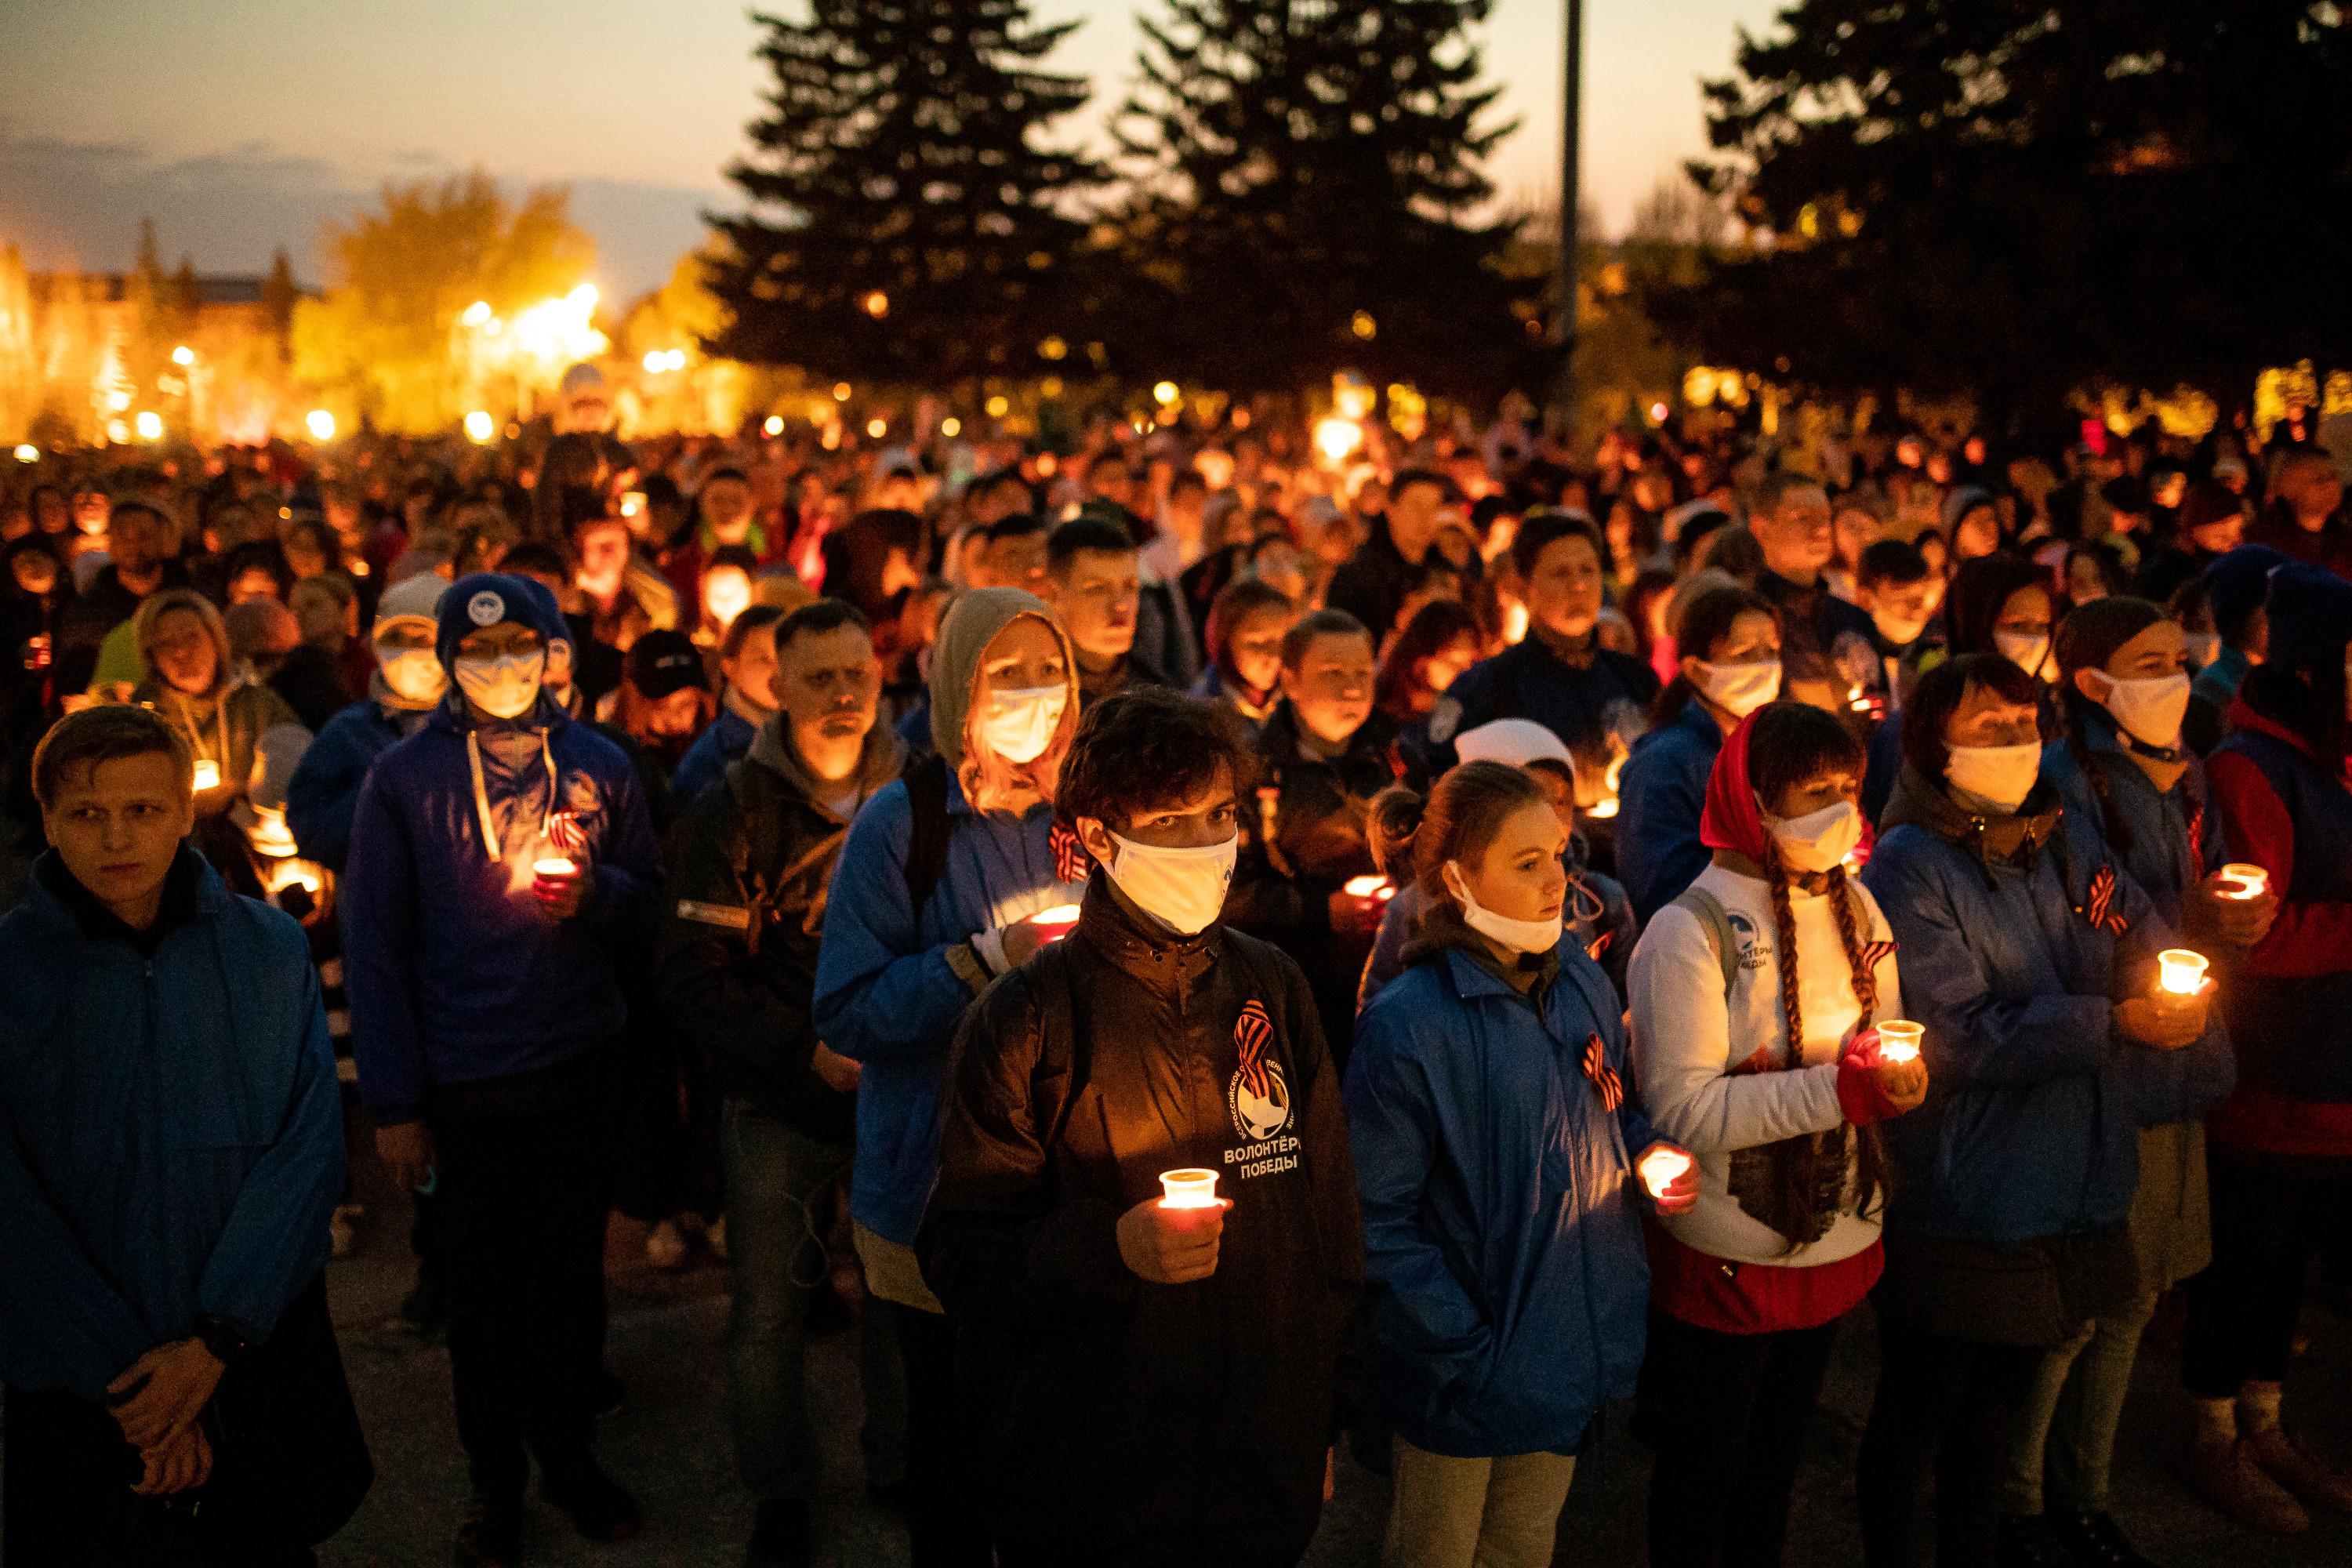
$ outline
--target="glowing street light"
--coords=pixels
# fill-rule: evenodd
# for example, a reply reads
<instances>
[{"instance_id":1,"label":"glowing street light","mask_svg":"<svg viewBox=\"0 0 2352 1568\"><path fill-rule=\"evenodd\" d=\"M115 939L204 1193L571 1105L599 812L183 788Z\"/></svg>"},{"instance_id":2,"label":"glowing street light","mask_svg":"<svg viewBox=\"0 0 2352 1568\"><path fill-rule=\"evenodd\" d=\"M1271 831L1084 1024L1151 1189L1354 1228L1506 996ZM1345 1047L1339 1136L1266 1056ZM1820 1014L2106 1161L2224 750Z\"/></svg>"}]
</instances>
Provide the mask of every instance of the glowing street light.
<instances>
[{"instance_id":1,"label":"glowing street light","mask_svg":"<svg viewBox=\"0 0 2352 1568\"><path fill-rule=\"evenodd\" d=\"M467 413L464 419L464 429L468 438L476 444L486 444L491 441L496 432L496 423L493 416L487 411L478 409Z\"/></svg>"},{"instance_id":2,"label":"glowing street light","mask_svg":"<svg viewBox=\"0 0 2352 1568\"><path fill-rule=\"evenodd\" d=\"M321 408L310 411L305 417L305 427L315 441L324 442L333 440L337 430L337 421L331 412Z\"/></svg>"},{"instance_id":3,"label":"glowing street light","mask_svg":"<svg viewBox=\"0 0 2352 1568\"><path fill-rule=\"evenodd\" d=\"M845 381L835 384L833 390L833 397L836 403L847 403L853 395L852 384Z\"/></svg>"},{"instance_id":4,"label":"glowing street light","mask_svg":"<svg viewBox=\"0 0 2352 1568\"><path fill-rule=\"evenodd\" d=\"M1002 395L989 396L984 405L984 411L991 418L1003 418L1009 411L1010 405L1008 398Z\"/></svg>"},{"instance_id":5,"label":"glowing street light","mask_svg":"<svg viewBox=\"0 0 2352 1568\"><path fill-rule=\"evenodd\" d=\"M762 427L763 433L770 437L780 436L784 429L784 419L780 416L772 414L763 421Z\"/></svg>"},{"instance_id":6,"label":"glowing street light","mask_svg":"<svg viewBox=\"0 0 2352 1568\"><path fill-rule=\"evenodd\" d=\"M195 357L194 351L185 345L181 345L174 348L170 356L173 363L184 368L193 365Z\"/></svg>"},{"instance_id":7,"label":"glowing street light","mask_svg":"<svg viewBox=\"0 0 2352 1568\"><path fill-rule=\"evenodd\" d=\"M889 309L889 300L886 293L878 289L870 291L864 295L860 302L862 310L876 321L886 317Z\"/></svg>"},{"instance_id":8,"label":"glowing street light","mask_svg":"<svg viewBox=\"0 0 2352 1568\"><path fill-rule=\"evenodd\" d=\"M1362 445L1364 435L1361 426L1354 420L1334 416L1325 417L1315 425L1312 437L1315 447L1327 464L1335 466L1342 462Z\"/></svg>"},{"instance_id":9,"label":"glowing street light","mask_svg":"<svg viewBox=\"0 0 2352 1568\"><path fill-rule=\"evenodd\" d=\"M1180 399L1180 390L1179 385L1171 381L1163 380L1155 384L1152 392L1155 402L1163 406L1173 405Z\"/></svg>"},{"instance_id":10,"label":"glowing street light","mask_svg":"<svg viewBox=\"0 0 2352 1568\"><path fill-rule=\"evenodd\" d=\"M887 433L887 425L885 419L877 416L869 420L866 427L866 431L870 439L882 439Z\"/></svg>"},{"instance_id":11,"label":"glowing street light","mask_svg":"<svg viewBox=\"0 0 2352 1568\"><path fill-rule=\"evenodd\" d=\"M1354 336L1360 340L1370 341L1376 336L1377 325L1375 319L1370 312L1360 310L1354 312L1350 319L1350 329Z\"/></svg>"},{"instance_id":12,"label":"glowing street light","mask_svg":"<svg viewBox=\"0 0 2352 1568\"><path fill-rule=\"evenodd\" d=\"M163 434L163 422L160 414L152 411L140 411L135 417L135 427L137 434L142 440L149 442L160 441Z\"/></svg>"},{"instance_id":13,"label":"glowing street light","mask_svg":"<svg viewBox=\"0 0 2352 1568\"><path fill-rule=\"evenodd\" d=\"M950 439L960 436L961 426L960 420L952 416L943 419L940 427L942 435Z\"/></svg>"},{"instance_id":14,"label":"glowing street light","mask_svg":"<svg viewBox=\"0 0 2352 1568\"><path fill-rule=\"evenodd\" d=\"M467 327L480 327L490 321L492 314L491 306L485 300L477 300L467 307L459 319Z\"/></svg>"},{"instance_id":15,"label":"glowing street light","mask_svg":"<svg viewBox=\"0 0 2352 1568\"><path fill-rule=\"evenodd\" d=\"M31 464L38 461L41 455L39 448L31 443L24 443L16 446L14 449L16 459L21 463Z\"/></svg>"}]
</instances>

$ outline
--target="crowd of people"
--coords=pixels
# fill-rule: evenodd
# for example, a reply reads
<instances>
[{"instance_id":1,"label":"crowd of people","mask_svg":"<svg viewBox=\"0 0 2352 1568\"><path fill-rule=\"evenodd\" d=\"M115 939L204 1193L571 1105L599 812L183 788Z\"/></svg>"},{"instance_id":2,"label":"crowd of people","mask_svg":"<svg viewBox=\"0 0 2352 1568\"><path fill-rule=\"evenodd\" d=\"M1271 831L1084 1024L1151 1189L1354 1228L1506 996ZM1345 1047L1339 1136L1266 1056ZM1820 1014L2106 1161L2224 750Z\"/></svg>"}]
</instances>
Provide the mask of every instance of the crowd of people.
<instances>
[{"instance_id":1,"label":"crowd of people","mask_svg":"<svg viewBox=\"0 0 2352 1568\"><path fill-rule=\"evenodd\" d=\"M1652 1452L1646 1552L1660 1568L1783 1562L1800 1458L1843 1324L1871 1302L1878 1364L1851 1495L1870 1566L2147 1563L2113 1502L2114 1442L2142 1350L2177 1358L2195 1424L2177 1436L2186 1485L2246 1529L2286 1536L2352 1507L2352 1478L2300 1436L2292 1400L2310 1280L2352 1267L2352 528L2336 461L2302 436L2082 434L2053 451L1897 428L1788 445L1726 421L1565 447L1509 416L1321 458L1280 419L1162 429L1107 418L1069 449L930 428L892 447L784 435L617 441L597 374L577 367L547 430L495 447L364 439L327 450L44 453L0 497L0 728L10 825L37 858L0 932L0 1300L7 1564L302 1564L358 1508L373 1476L322 1287L329 1258L387 1240L348 1175L346 1144L413 1197L411 1323L446 1337L470 1495L450 1502L458 1563L522 1562L530 1483L592 1542L646 1528L633 1491L599 1461L610 1215L640 1221L649 1266L727 1265L726 1402L751 1568L810 1563L821 1447L806 1366L816 1336L855 1334L866 1490L906 1521L915 1567L1297 1563L1347 1451L1391 1484L1382 1563L1400 1568L1539 1568L1584 1452L1613 1405Z\"/></svg>"}]
</instances>

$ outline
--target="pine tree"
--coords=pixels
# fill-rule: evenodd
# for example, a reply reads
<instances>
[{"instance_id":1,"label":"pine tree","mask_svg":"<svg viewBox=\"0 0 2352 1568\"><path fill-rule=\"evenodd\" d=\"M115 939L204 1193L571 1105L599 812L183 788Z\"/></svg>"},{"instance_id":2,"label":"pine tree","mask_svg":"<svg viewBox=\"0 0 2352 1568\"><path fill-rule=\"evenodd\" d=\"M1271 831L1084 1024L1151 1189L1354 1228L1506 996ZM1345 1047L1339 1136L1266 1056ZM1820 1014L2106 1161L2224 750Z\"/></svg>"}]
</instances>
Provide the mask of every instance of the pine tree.
<instances>
[{"instance_id":1,"label":"pine tree","mask_svg":"<svg viewBox=\"0 0 2352 1568\"><path fill-rule=\"evenodd\" d=\"M1090 159L1045 145L1045 128L1086 101L1086 82L1036 66L1076 24L1033 26L1026 0L813 0L805 22L762 15L761 53L774 75L769 114L748 128L753 151L729 171L754 211L710 219L729 247L711 280L734 319L711 344L712 352L757 363L797 364L819 374L937 384L1024 367L1067 306L1069 265L1087 229L1071 204L1102 178Z\"/></svg>"},{"instance_id":2,"label":"pine tree","mask_svg":"<svg viewBox=\"0 0 2352 1568\"><path fill-rule=\"evenodd\" d=\"M1244 392L1294 388L1349 363L1382 379L1412 379L1453 391L1491 390L1527 361L1533 336L1511 309L1515 290L1496 268L1512 223L1472 216L1494 196L1481 163L1515 125L1486 121L1499 89L1478 86L1482 57L1470 30L1487 17L1491 0L1168 0L1165 18L1144 17L1139 88L1122 110L1115 133L1139 182L1124 226L1134 272L1166 302L1139 314L1170 329L1161 344L1171 371Z\"/></svg>"}]
</instances>

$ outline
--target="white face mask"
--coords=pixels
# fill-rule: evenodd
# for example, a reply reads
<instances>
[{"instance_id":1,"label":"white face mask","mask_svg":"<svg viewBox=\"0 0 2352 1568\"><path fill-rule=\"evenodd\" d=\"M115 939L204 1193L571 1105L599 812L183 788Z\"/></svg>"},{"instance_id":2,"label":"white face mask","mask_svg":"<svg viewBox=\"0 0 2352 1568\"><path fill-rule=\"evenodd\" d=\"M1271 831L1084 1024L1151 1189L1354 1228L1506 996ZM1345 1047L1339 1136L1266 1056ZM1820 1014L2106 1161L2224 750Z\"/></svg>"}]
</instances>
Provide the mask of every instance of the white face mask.
<instances>
[{"instance_id":1,"label":"white face mask","mask_svg":"<svg viewBox=\"0 0 2352 1568\"><path fill-rule=\"evenodd\" d=\"M1950 748L1946 777L1954 788L1988 801L2006 811L2012 811L2029 796L2038 778L2042 750L2039 742L2003 746Z\"/></svg>"},{"instance_id":2,"label":"white face mask","mask_svg":"<svg viewBox=\"0 0 2352 1568\"><path fill-rule=\"evenodd\" d=\"M1111 833L1116 852L1107 869L1112 880L1138 907L1179 935L1192 936L1207 929L1219 918L1237 858L1239 835L1219 844L1194 847L1165 847L1144 845Z\"/></svg>"},{"instance_id":3,"label":"white face mask","mask_svg":"<svg viewBox=\"0 0 2352 1568\"><path fill-rule=\"evenodd\" d=\"M374 652L385 686L401 700L422 707L436 703L446 689L448 678L433 649L389 649L378 646Z\"/></svg>"},{"instance_id":4,"label":"white face mask","mask_svg":"<svg viewBox=\"0 0 2352 1568\"><path fill-rule=\"evenodd\" d=\"M2190 679L2184 673L2155 678L2128 679L2107 677L2101 672L2099 678L2109 682L2105 694L2097 700L2127 733L2149 747L2166 748L2177 747L2191 693Z\"/></svg>"},{"instance_id":5,"label":"white face mask","mask_svg":"<svg viewBox=\"0 0 2352 1568\"><path fill-rule=\"evenodd\" d=\"M499 719L514 719L529 711L538 697L546 658L543 648L529 652L488 658L459 657L455 663L455 678L467 700L483 711Z\"/></svg>"},{"instance_id":6,"label":"white face mask","mask_svg":"<svg viewBox=\"0 0 2352 1568\"><path fill-rule=\"evenodd\" d=\"M1696 661L1695 684L1706 698L1740 719L1774 700L1780 689L1782 669L1779 661L1717 665L1703 659Z\"/></svg>"},{"instance_id":7,"label":"white face mask","mask_svg":"<svg viewBox=\"0 0 2352 1568\"><path fill-rule=\"evenodd\" d=\"M1841 864L1860 842L1863 823L1853 803L1840 801L1799 817L1780 819L1766 817L1769 830L1777 846L1782 863L1791 870L1812 873L1826 872Z\"/></svg>"},{"instance_id":8,"label":"white face mask","mask_svg":"<svg viewBox=\"0 0 2352 1568\"><path fill-rule=\"evenodd\" d=\"M2048 680L2054 679L2054 672L2047 667L2052 639L2045 634L2028 634L1996 630L1992 634L1997 650L2029 673Z\"/></svg>"},{"instance_id":9,"label":"white face mask","mask_svg":"<svg viewBox=\"0 0 2352 1568\"><path fill-rule=\"evenodd\" d=\"M986 694L977 728L979 740L993 753L1014 765L1028 763L1043 754L1051 743L1067 705L1068 694L1066 685L1045 688L1003 689Z\"/></svg>"},{"instance_id":10,"label":"white face mask","mask_svg":"<svg viewBox=\"0 0 2352 1568\"><path fill-rule=\"evenodd\" d=\"M1562 920L1537 921L1511 919L1482 907L1471 893L1458 862L1447 861L1445 868L1448 888L1462 906L1464 921L1472 930L1516 952L1530 954L1554 951L1561 941L1564 927Z\"/></svg>"},{"instance_id":11,"label":"white face mask","mask_svg":"<svg viewBox=\"0 0 2352 1568\"><path fill-rule=\"evenodd\" d=\"M2204 633L2189 632L2185 635L2185 644L2190 660L2200 668L2212 663L2221 652L2221 639L2218 633Z\"/></svg>"}]
</instances>

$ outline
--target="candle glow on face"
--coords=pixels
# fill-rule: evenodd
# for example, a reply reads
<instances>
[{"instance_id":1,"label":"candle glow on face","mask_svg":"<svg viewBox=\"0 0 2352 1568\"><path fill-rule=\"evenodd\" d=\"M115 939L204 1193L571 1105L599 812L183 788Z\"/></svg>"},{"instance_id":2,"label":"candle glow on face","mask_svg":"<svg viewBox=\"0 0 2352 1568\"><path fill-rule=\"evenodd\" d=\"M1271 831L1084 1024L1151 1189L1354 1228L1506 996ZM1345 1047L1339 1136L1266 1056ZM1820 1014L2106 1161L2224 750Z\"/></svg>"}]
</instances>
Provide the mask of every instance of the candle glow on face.
<instances>
[{"instance_id":1,"label":"candle glow on face","mask_svg":"<svg viewBox=\"0 0 2352 1568\"><path fill-rule=\"evenodd\" d=\"M2219 875L2226 881L2235 885L2221 895L2234 900L2250 900L2262 897L2268 888L2268 873L2262 866L2245 863L2229 863L2221 868Z\"/></svg>"},{"instance_id":2,"label":"candle glow on face","mask_svg":"<svg viewBox=\"0 0 2352 1568\"><path fill-rule=\"evenodd\" d=\"M1215 1188L1218 1174L1215 1171L1202 1168L1183 1168L1162 1173L1159 1178L1163 1187L1162 1207L1171 1209L1212 1207L1216 1204Z\"/></svg>"},{"instance_id":3,"label":"candle glow on face","mask_svg":"<svg viewBox=\"0 0 2352 1568\"><path fill-rule=\"evenodd\" d=\"M1918 1059L1924 1030L1923 1026L1907 1020L1885 1020L1877 1025L1880 1059L1885 1062L1907 1062Z\"/></svg>"},{"instance_id":4,"label":"candle glow on face","mask_svg":"<svg viewBox=\"0 0 2352 1568\"><path fill-rule=\"evenodd\" d=\"M2202 984L2209 963L2205 956L2184 948L2162 951L2158 955L2160 987L2168 993L2182 995L2193 995Z\"/></svg>"}]
</instances>

